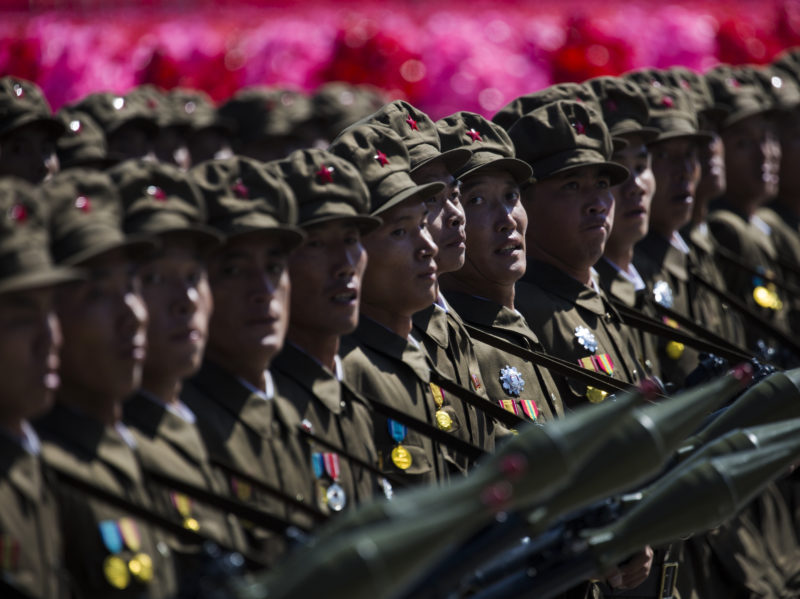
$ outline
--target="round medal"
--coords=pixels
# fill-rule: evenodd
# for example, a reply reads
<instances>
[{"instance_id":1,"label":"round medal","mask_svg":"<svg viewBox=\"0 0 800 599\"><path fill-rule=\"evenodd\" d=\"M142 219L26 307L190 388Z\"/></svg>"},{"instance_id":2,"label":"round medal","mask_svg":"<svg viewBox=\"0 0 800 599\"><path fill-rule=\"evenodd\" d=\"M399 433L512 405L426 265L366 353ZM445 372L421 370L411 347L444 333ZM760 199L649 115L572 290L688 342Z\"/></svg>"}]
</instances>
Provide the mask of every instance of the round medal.
<instances>
[{"instance_id":1,"label":"round medal","mask_svg":"<svg viewBox=\"0 0 800 599\"><path fill-rule=\"evenodd\" d=\"M665 350L668 357L673 360L677 360L681 358L685 348L684 344L675 341L671 341L666 344Z\"/></svg>"},{"instance_id":2,"label":"round medal","mask_svg":"<svg viewBox=\"0 0 800 599\"><path fill-rule=\"evenodd\" d=\"M392 461L399 469L404 470L408 469L412 463L412 458L410 452L406 448L401 445L397 445L391 452L391 457Z\"/></svg>"},{"instance_id":3,"label":"round medal","mask_svg":"<svg viewBox=\"0 0 800 599\"><path fill-rule=\"evenodd\" d=\"M607 392L587 385L586 395L587 399L592 403L601 403L608 396Z\"/></svg>"},{"instance_id":4,"label":"round medal","mask_svg":"<svg viewBox=\"0 0 800 599\"><path fill-rule=\"evenodd\" d=\"M200 527L199 523L196 519L191 517L184 518L183 524L184 528L196 532L198 531Z\"/></svg>"},{"instance_id":5,"label":"round medal","mask_svg":"<svg viewBox=\"0 0 800 599\"><path fill-rule=\"evenodd\" d=\"M441 430L448 431L452 428L452 419L448 413L443 410L438 410L435 414L436 421L438 426Z\"/></svg>"},{"instance_id":6,"label":"round medal","mask_svg":"<svg viewBox=\"0 0 800 599\"><path fill-rule=\"evenodd\" d=\"M329 508L336 512L342 511L346 504L346 495L341 486L334 482L327 490L327 497Z\"/></svg>"},{"instance_id":7,"label":"round medal","mask_svg":"<svg viewBox=\"0 0 800 599\"><path fill-rule=\"evenodd\" d=\"M148 583L152 581L153 577L153 565L152 560L149 555L142 553L138 553L128 562L128 568L133 576L142 583Z\"/></svg>"},{"instance_id":8,"label":"round medal","mask_svg":"<svg viewBox=\"0 0 800 599\"><path fill-rule=\"evenodd\" d=\"M762 307L767 308L771 307L774 301L773 295L766 287L762 286L756 286L753 291L753 297L757 304Z\"/></svg>"},{"instance_id":9,"label":"round medal","mask_svg":"<svg viewBox=\"0 0 800 599\"><path fill-rule=\"evenodd\" d=\"M103 567L105 577L109 584L115 588L121 590L127 588L130 582L130 576L125 563L122 559L113 555L108 557L104 560Z\"/></svg>"}]
</instances>

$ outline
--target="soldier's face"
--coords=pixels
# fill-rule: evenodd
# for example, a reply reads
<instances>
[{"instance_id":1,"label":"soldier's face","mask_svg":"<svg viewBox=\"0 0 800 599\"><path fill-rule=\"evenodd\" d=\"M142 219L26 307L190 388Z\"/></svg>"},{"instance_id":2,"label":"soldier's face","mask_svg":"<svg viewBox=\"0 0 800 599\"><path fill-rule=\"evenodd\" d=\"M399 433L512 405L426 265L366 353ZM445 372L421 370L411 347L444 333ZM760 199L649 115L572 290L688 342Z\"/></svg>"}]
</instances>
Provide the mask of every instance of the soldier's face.
<instances>
[{"instance_id":1,"label":"soldier's face","mask_svg":"<svg viewBox=\"0 0 800 599\"><path fill-rule=\"evenodd\" d=\"M309 337L339 336L353 331L357 325L362 282L367 263L367 254L362 244L358 228L349 221L339 220L311 227L306 230L308 236L303 245L294 252L288 261L292 289L291 300L290 335L294 338Z\"/></svg>"},{"instance_id":2,"label":"soldier's face","mask_svg":"<svg viewBox=\"0 0 800 599\"><path fill-rule=\"evenodd\" d=\"M601 257L612 226L614 211L614 198L610 189L610 177L598 166L586 166L573 169L538 182L523 191L523 204L529 217L528 233L526 239L529 257L535 252L536 256L568 272L586 271Z\"/></svg>"},{"instance_id":3,"label":"soldier's face","mask_svg":"<svg viewBox=\"0 0 800 599\"><path fill-rule=\"evenodd\" d=\"M441 162L437 160L418 169L412 173L412 178L416 184L439 182L445 183L445 188L426 202L428 210L427 224L431 237L439 249L436 259L437 268L440 274L457 271L463 266L465 258L465 217L458 183Z\"/></svg>"},{"instance_id":4,"label":"soldier's face","mask_svg":"<svg viewBox=\"0 0 800 599\"><path fill-rule=\"evenodd\" d=\"M689 222L691 218L696 187L700 172L697 150L697 142L690 138L676 138L651 145L653 172L655 176L656 188L652 203L650 222L650 228L666 238Z\"/></svg>"},{"instance_id":5,"label":"soldier's face","mask_svg":"<svg viewBox=\"0 0 800 599\"><path fill-rule=\"evenodd\" d=\"M287 264L288 255L283 238L278 233L257 233L235 237L211 257L208 263L208 271L215 308L210 321L208 351L228 363L240 357L250 362L255 361L267 368L273 357L281 350L287 330L290 286Z\"/></svg>"},{"instance_id":6,"label":"soldier's face","mask_svg":"<svg viewBox=\"0 0 800 599\"><path fill-rule=\"evenodd\" d=\"M625 182L612 188L615 200L614 221L608 244L614 243L630 248L647 234L651 202L656 188L655 180L651 166L651 156L641 137L632 135L625 138L629 145L614 154L613 161L627 167L631 175Z\"/></svg>"},{"instance_id":7,"label":"soldier's face","mask_svg":"<svg viewBox=\"0 0 800 599\"><path fill-rule=\"evenodd\" d=\"M139 158L154 160L153 140L148 132L144 130L138 122L131 122L123 125L107 137L108 151L109 155L119 156L124 159Z\"/></svg>"},{"instance_id":8,"label":"soldier's face","mask_svg":"<svg viewBox=\"0 0 800 599\"><path fill-rule=\"evenodd\" d=\"M712 140L707 143L701 143L698 148L698 154L701 170L700 180L697 185L695 197L695 202L704 202L722 195L725 191L726 178L724 146L721 137L715 133Z\"/></svg>"},{"instance_id":9,"label":"soldier's face","mask_svg":"<svg viewBox=\"0 0 800 599\"><path fill-rule=\"evenodd\" d=\"M147 358L144 367L143 388L154 391L156 385L185 378L194 373L200 366L208 334L208 325L213 303L206 273L205 264L192 239L173 234L163 238L162 250L156 258L141 265L139 269L143 297L149 314Z\"/></svg>"},{"instance_id":10,"label":"soldier's face","mask_svg":"<svg viewBox=\"0 0 800 599\"><path fill-rule=\"evenodd\" d=\"M58 321L53 306L53 290L45 289L11 292L0 295L0 374L5 382L0 387L0 424L16 431L20 420L33 418L42 414L51 406L54 392L59 387L59 352L61 345L61 335Z\"/></svg>"},{"instance_id":11,"label":"soldier's face","mask_svg":"<svg viewBox=\"0 0 800 599\"><path fill-rule=\"evenodd\" d=\"M528 218L521 201L519 187L511 175L501 169L479 173L462 181L462 196L466 219L467 246L465 266L456 274L458 279L469 282L478 291L484 284L511 286L524 275L526 267L525 240L528 224Z\"/></svg>"},{"instance_id":12,"label":"soldier's face","mask_svg":"<svg viewBox=\"0 0 800 599\"><path fill-rule=\"evenodd\" d=\"M7 175L20 177L32 183L37 184L51 177L59 171L59 163L56 153L55 139L49 129L40 123L33 123L11 131L0 139L0 175Z\"/></svg>"},{"instance_id":13,"label":"soldier's face","mask_svg":"<svg viewBox=\"0 0 800 599\"><path fill-rule=\"evenodd\" d=\"M80 265L88 270L89 280L58 290L56 306L64 337L60 373L64 386L84 394L88 400L105 401L124 398L140 386L142 369L146 353L147 312L141 294L139 279L124 250L113 250Z\"/></svg>"},{"instance_id":14,"label":"soldier's face","mask_svg":"<svg viewBox=\"0 0 800 599\"><path fill-rule=\"evenodd\" d=\"M427 210L423 201L409 200L382 213L383 224L377 229L364 237L363 243L369 257L369 262L365 273L362 294L362 304L369 304L371 309L394 315L409 316L433 303L436 297L436 281L437 273L435 259L437 248L427 229Z\"/></svg>"},{"instance_id":15,"label":"soldier's face","mask_svg":"<svg viewBox=\"0 0 800 599\"><path fill-rule=\"evenodd\" d=\"M792 112L782 116L779 124L778 131L780 139L781 154L780 171L780 187L781 195L786 198L800 201L800 169L796 167L800 164L800 114Z\"/></svg>"},{"instance_id":16,"label":"soldier's face","mask_svg":"<svg viewBox=\"0 0 800 599\"><path fill-rule=\"evenodd\" d=\"M724 144L726 171L726 193L729 198L761 203L777 193L779 180L780 152L770 122L764 116L756 115L744 119L723 130L720 134Z\"/></svg>"}]
</instances>

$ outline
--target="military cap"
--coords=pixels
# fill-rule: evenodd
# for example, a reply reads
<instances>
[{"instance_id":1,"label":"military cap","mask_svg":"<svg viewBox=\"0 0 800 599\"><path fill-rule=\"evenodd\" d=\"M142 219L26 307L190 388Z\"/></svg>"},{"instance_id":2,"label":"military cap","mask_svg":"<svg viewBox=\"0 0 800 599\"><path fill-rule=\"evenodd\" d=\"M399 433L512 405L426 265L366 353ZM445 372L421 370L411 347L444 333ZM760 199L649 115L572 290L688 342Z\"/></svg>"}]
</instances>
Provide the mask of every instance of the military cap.
<instances>
[{"instance_id":1,"label":"military cap","mask_svg":"<svg viewBox=\"0 0 800 599\"><path fill-rule=\"evenodd\" d=\"M187 125L195 130L211 128L217 128L229 133L234 130L234 124L221 116L211 98L203 91L186 88L174 88L169 91L168 96L174 110L183 115L182 118Z\"/></svg>"},{"instance_id":2,"label":"military cap","mask_svg":"<svg viewBox=\"0 0 800 599\"><path fill-rule=\"evenodd\" d=\"M401 137L409 154L412 173L419 168L435 160L441 160L447 170L452 174L466 163L470 155L470 150L459 147L450 149L445 152L441 151L440 140L435 123L428 115L403 100L396 100L385 105L374 113L361 120L358 124L365 124L385 126L390 128Z\"/></svg>"},{"instance_id":3,"label":"military cap","mask_svg":"<svg viewBox=\"0 0 800 599\"><path fill-rule=\"evenodd\" d=\"M403 140L392 130L387 127L361 124L352 126L343 131L331 145L329 150L354 164L368 187L371 201L371 215L376 216L407 200L431 198L446 186L438 181L418 186L410 177L410 158ZM329 177L320 171L319 177L326 179Z\"/></svg>"},{"instance_id":4,"label":"military cap","mask_svg":"<svg viewBox=\"0 0 800 599\"><path fill-rule=\"evenodd\" d=\"M46 217L46 209L35 187L23 180L14 177L0 178L0 262L0 293L11 292L50 286L75 281L81 279L80 272L69 268L53 266L49 250Z\"/></svg>"},{"instance_id":5,"label":"military cap","mask_svg":"<svg viewBox=\"0 0 800 599\"><path fill-rule=\"evenodd\" d=\"M648 126L658 131L658 137L650 143L655 143L680 138L688 138L706 142L712 138L709 132L700 130L696 110L691 96L686 90L671 83L663 71L647 70L642 70L625 74L624 77L638 86L647 102L649 110Z\"/></svg>"},{"instance_id":6,"label":"military cap","mask_svg":"<svg viewBox=\"0 0 800 599\"><path fill-rule=\"evenodd\" d=\"M800 82L800 48L793 48L783 52L776 57L771 64L774 67L792 76L796 81Z\"/></svg>"},{"instance_id":7,"label":"military cap","mask_svg":"<svg viewBox=\"0 0 800 599\"><path fill-rule=\"evenodd\" d=\"M299 226L306 227L334 220L351 220L364 233L374 229L381 224L380 219L369 215L370 209L369 190L355 166L346 160L328 151L320 149L301 149L293 152L278 164L287 183L293 192L298 204Z\"/></svg>"},{"instance_id":8,"label":"military cap","mask_svg":"<svg viewBox=\"0 0 800 599\"><path fill-rule=\"evenodd\" d=\"M242 235L258 233L276 233L281 235L290 247L298 246L306 235L296 226L298 218L297 204L293 193L275 163L263 163L246 157L234 156L226 159L206 161L191 170L190 174L203 196L208 214L208 224L224 236L225 242Z\"/></svg>"},{"instance_id":9,"label":"military cap","mask_svg":"<svg viewBox=\"0 0 800 599\"><path fill-rule=\"evenodd\" d=\"M124 96L126 102L135 104L141 108L158 127L165 127L175 125L175 116L167 97L163 90L152 84L140 84L129 90Z\"/></svg>"},{"instance_id":10,"label":"military cap","mask_svg":"<svg viewBox=\"0 0 800 599\"><path fill-rule=\"evenodd\" d=\"M40 88L34 83L23 79L10 76L0 77L0 136L18 128L34 123L40 123L47 127L54 137L61 135L64 131L63 125L57 120L53 116L50 106Z\"/></svg>"},{"instance_id":11,"label":"military cap","mask_svg":"<svg viewBox=\"0 0 800 599\"><path fill-rule=\"evenodd\" d=\"M436 122L443 150L466 148L471 151L471 156L466 164L454 174L459 178L464 178L486 168L494 168L508 171L519 185L531 180L532 170L527 163L516 158L514 145L506 132L498 125L473 112L461 111L440 120Z\"/></svg>"},{"instance_id":12,"label":"military cap","mask_svg":"<svg viewBox=\"0 0 800 599\"><path fill-rule=\"evenodd\" d=\"M108 156L106 138L102 130L92 117L81 111L65 107L57 113L56 117L64 124L66 132L56 142L57 152L62 170L67 168L80 167L103 169L115 164L119 161Z\"/></svg>"},{"instance_id":13,"label":"military cap","mask_svg":"<svg viewBox=\"0 0 800 599\"><path fill-rule=\"evenodd\" d=\"M567 82L552 85L537 92L518 97L502 108L493 116L492 121L508 131L513 124L524 115L538 108L556 101L565 100L588 103L598 110L597 99L591 88L579 83Z\"/></svg>"},{"instance_id":14,"label":"military cap","mask_svg":"<svg viewBox=\"0 0 800 599\"><path fill-rule=\"evenodd\" d=\"M714 99L714 106L725 113L719 124L720 128L724 128L751 116L770 113L773 109L762 88L741 75L735 68L728 65L719 65L706 73L705 77Z\"/></svg>"},{"instance_id":15,"label":"military cap","mask_svg":"<svg viewBox=\"0 0 800 599\"><path fill-rule=\"evenodd\" d=\"M123 228L127 234L163 235L174 234L186 234L197 240L201 248L209 249L221 243L221 235L205 224L207 217L203 198L188 174L169 164L139 159L132 159L119 164L108 173L117 186L122 202L124 214Z\"/></svg>"},{"instance_id":16,"label":"military cap","mask_svg":"<svg viewBox=\"0 0 800 599\"><path fill-rule=\"evenodd\" d=\"M107 135L113 133L121 127L129 123L134 122L153 133L157 130L157 125L147 105L140 96L127 97L108 92L96 92L88 95L70 107L88 113L100 126Z\"/></svg>"},{"instance_id":17,"label":"military cap","mask_svg":"<svg viewBox=\"0 0 800 599\"><path fill-rule=\"evenodd\" d=\"M256 86L242 89L218 109L220 116L234 125L234 137L245 142L271 137L281 137L293 135L298 127L308 122L312 115L311 103L308 97L301 93L293 90L272 88L265 86Z\"/></svg>"},{"instance_id":18,"label":"military cap","mask_svg":"<svg viewBox=\"0 0 800 599\"><path fill-rule=\"evenodd\" d=\"M800 106L800 88L794 78L780 69L771 65L756 66L752 65L744 65L738 68L742 74L749 74L752 78L756 85L760 85L768 100L775 111L791 111Z\"/></svg>"},{"instance_id":19,"label":"military cap","mask_svg":"<svg viewBox=\"0 0 800 599\"><path fill-rule=\"evenodd\" d=\"M78 168L59 173L42 185L41 189L49 211L50 248L55 263L65 265L77 265L112 250L123 249L131 256L136 258L151 252L158 246L152 238L144 236L125 236L122 227L122 205L117 189L109 175L100 171Z\"/></svg>"},{"instance_id":20,"label":"military cap","mask_svg":"<svg viewBox=\"0 0 800 599\"><path fill-rule=\"evenodd\" d=\"M646 126L649 118L649 110L647 102L643 94L637 85L623 78L617 77L604 76L588 80L583 84L591 88L597 99L605 123L613 137L635 134L642 136L647 141L651 141L658 137L659 130Z\"/></svg>"},{"instance_id":21,"label":"military cap","mask_svg":"<svg viewBox=\"0 0 800 599\"><path fill-rule=\"evenodd\" d=\"M369 85L355 85L343 82L330 82L324 84L317 89L311 99L314 114L319 122L319 127L328 139L333 139L346 128L373 113L386 103L381 91L377 88Z\"/></svg>"},{"instance_id":22,"label":"military cap","mask_svg":"<svg viewBox=\"0 0 800 599\"><path fill-rule=\"evenodd\" d=\"M612 139L599 113L588 104L561 100L541 107L520 118L509 130L509 136L515 145L517 157L530 165L537 181L580 167L594 165L605 167L613 186L627 180L629 172L623 165L609 161L613 150Z\"/></svg>"}]
</instances>

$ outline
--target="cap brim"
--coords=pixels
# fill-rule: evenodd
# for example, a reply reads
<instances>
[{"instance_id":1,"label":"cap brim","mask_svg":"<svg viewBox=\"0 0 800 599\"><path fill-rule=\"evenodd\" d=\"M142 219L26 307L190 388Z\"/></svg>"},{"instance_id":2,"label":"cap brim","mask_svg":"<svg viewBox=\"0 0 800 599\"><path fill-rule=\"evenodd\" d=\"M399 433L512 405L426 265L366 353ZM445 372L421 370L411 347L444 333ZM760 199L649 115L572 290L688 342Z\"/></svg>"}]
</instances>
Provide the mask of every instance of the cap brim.
<instances>
[{"instance_id":1,"label":"cap brim","mask_svg":"<svg viewBox=\"0 0 800 599\"><path fill-rule=\"evenodd\" d=\"M70 168L86 168L98 170L105 170L113 167L119 164L120 160L108 157L104 158L90 158L64 161L59 156L60 162L60 166L62 170Z\"/></svg>"},{"instance_id":2,"label":"cap brim","mask_svg":"<svg viewBox=\"0 0 800 599\"><path fill-rule=\"evenodd\" d=\"M689 139L701 143L709 143L714 137L711 132L703 131L697 131L693 133L682 131L671 131L669 132L660 133L653 141L648 142L648 146L656 145L662 142L678 139Z\"/></svg>"},{"instance_id":3,"label":"cap brim","mask_svg":"<svg viewBox=\"0 0 800 599\"><path fill-rule=\"evenodd\" d=\"M657 129L649 127L641 127L643 128L615 131L612 135L614 140L620 140L625 141L625 147L618 149L614 146L614 153L629 145L627 138L627 136L637 136L641 137L645 145L652 143L657 139L660 133Z\"/></svg>"},{"instance_id":4,"label":"cap brim","mask_svg":"<svg viewBox=\"0 0 800 599\"><path fill-rule=\"evenodd\" d=\"M519 185L529 181L533 176L533 169L525 162L516 158L504 157L484 163L457 175L460 180L487 170L503 170L509 172Z\"/></svg>"},{"instance_id":5,"label":"cap brim","mask_svg":"<svg viewBox=\"0 0 800 599\"><path fill-rule=\"evenodd\" d=\"M158 249L159 245L157 241L150 236L144 236L135 235L127 237L124 241L107 243L93 246L66 258L60 264L68 266L76 266L84 263L89 260L100 256L106 253L117 250L122 250L134 261L142 259L150 256Z\"/></svg>"},{"instance_id":6,"label":"cap brim","mask_svg":"<svg viewBox=\"0 0 800 599\"><path fill-rule=\"evenodd\" d=\"M417 170L422 167L430 164L436 161L440 161L444 163L445 168L453 175L468 162L472 155L471 150L464 148L457 148L440 153L439 155L431 157L416 165L409 171L412 175Z\"/></svg>"},{"instance_id":7,"label":"cap brim","mask_svg":"<svg viewBox=\"0 0 800 599\"><path fill-rule=\"evenodd\" d=\"M302 228L307 228L331 222L344 222L354 224L359 230L362 235L370 232L378 228L383 222L379 217L363 215L329 215L311 219L298 224Z\"/></svg>"},{"instance_id":8,"label":"cap brim","mask_svg":"<svg viewBox=\"0 0 800 599\"><path fill-rule=\"evenodd\" d=\"M54 118L34 114L22 115L19 119L11 123L8 127L4 128L0 131L0 135L5 135L17 129L33 124L41 124L45 126L54 139L60 137L66 132L66 127L58 120Z\"/></svg>"},{"instance_id":9,"label":"cap brim","mask_svg":"<svg viewBox=\"0 0 800 599\"><path fill-rule=\"evenodd\" d=\"M275 235L282 237L288 250L294 249L300 246L306 238L305 232L300 228L289 225L272 226L261 227L245 227L240 230L227 233L223 238L223 246L233 240L248 236L257 236L266 234Z\"/></svg>"},{"instance_id":10,"label":"cap brim","mask_svg":"<svg viewBox=\"0 0 800 599\"><path fill-rule=\"evenodd\" d=\"M606 161L590 162L569 165L547 174L546 178L551 178L556 175L563 174L572 170L591 166L603 169L608 175L610 179L610 186L618 185L626 181L630 175L630 173L627 168L620 164Z\"/></svg>"},{"instance_id":11,"label":"cap brim","mask_svg":"<svg viewBox=\"0 0 800 599\"><path fill-rule=\"evenodd\" d=\"M171 235L182 235L194 239L202 251L210 251L219 246L223 243L223 236L214 229L200 225L192 225L184 227L169 228L158 231L154 231L151 233L160 237Z\"/></svg>"},{"instance_id":12,"label":"cap brim","mask_svg":"<svg viewBox=\"0 0 800 599\"><path fill-rule=\"evenodd\" d=\"M26 273L0 281L0 293L6 293L59 286L85 280L86 277L79 271L71 268L57 267L37 272Z\"/></svg>"},{"instance_id":13,"label":"cap brim","mask_svg":"<svg viewBox=\"0 0 800 599\"><path fill-rule=\"evenodd\" d=\"M405 190L394 196L388 201L370 213L371 216L377 216L396 206L405 201L415 199L427 197L431 197L445 188L445 184L441 182L433 182L415 186Z\"/></svg>"}]
</instances>

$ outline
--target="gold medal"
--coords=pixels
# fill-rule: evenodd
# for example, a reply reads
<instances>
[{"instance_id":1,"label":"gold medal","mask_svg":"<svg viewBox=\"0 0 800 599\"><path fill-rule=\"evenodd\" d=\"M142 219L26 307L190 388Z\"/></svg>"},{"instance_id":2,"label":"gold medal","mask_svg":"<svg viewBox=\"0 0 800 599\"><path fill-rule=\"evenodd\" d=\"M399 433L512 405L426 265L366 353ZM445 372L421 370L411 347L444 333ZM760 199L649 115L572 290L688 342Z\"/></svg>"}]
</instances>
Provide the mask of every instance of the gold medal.
<instances>
[{"instance_id":1,"label":"gold medal","mask_svg":"<svg viewBox=\"0 0 800 599\"><path fill-rule=\"evenodd\" d=\"M675 341L671 341L666 344L665 350L668 357L673 360L677 360L681 358L685 348L684 344Z\"/></svg>"},{"instance_id":2,"label":"gold medal","mask_svg":"<svg viewBox=\"0 0 800 599\"><path fill-rule=\"evenodd\" d=\"M131 551L136 552L141 548L141 539L137 524L132 518L124 517L118 521L119 529L126 545Z\"/></svg>"},{"instance_id":3,"label":"gold medal","mask_svg":"<svg viewBox=\"0 0 800 599\"><path fill-rule=\"evenodd\" d=\"M183 522L183 526L187 529L195 532L199 531L200 527L199 522L194 518L190 517L186 517Z\"/></svg>"},{"instance_id":4,"label":"gold medal","mask_svg":"<svg viewBox=\"0 0 800 599\"><path fill-rule=\"evenodd\" d=\"M403 446L398 444L391 452L391 458L396 467L402 470L408 469L412 463L412 457L409 451Z\"/></svg>"},{"instance_id":5,"label":"gold medal","mask_svg":"<svg viewBox=\"0 0 800 599\"><path fill-rule=\"evenodd\" d=\"M434 383L429 383L434 401L437 408L441 408L444 402L444 395L440 387Z\"/></svg>"},{"instance_id":6,"label":"gold medal","mask_svg":"<svg viewBox=\"0 0 800 599\"><path fill-rule=\"evenodd\" d=\"M754 299L759 306L766 308L770 308L774 301L773 294L766 287L762 286L756 286L753 291L753 295Z\"/></svg>"},{"instance_id":7,"label":"gold medal","mask_svg":"<svg viewBox=\"0 0 800 599\"><path fill-rule=\"evenodd\" d=\"M607 392L587 385L586 396L588 400L592 403L601 403L608 396Z\"/></svg>"},{"instance_id":8,"label":"gold medal","mask_svg":"<svg viewBox=\"0 0 800 599\"><path fill-rule=\"evenodd\" d=\"M316 501L317 505L322 512L328 514L328 507L327 486L322 480L318 479L316 480L315 489Z\"/></svg>"},{"instance_id":9,"label":"gold medal","mask_svg":"<svg viewBox=\"0 0 800 599\"><path fill-rule=\"evenodd\" d=\"M443 410L438 410L435 414L436 421L438 426L441 430L448 431L452 428L452 419L448 413Z\"/></svg>"},{"instance_id":10,"label":"gold medal","mask_svg":"<svg viewBox=\"0 0 800 599\"><path fill-rule=\"evenodd\" d=\"M138 553L128 562L128 568L133 576L142 583L149 583L153 578L153 565L152 560L149 555L142 553Z\"/></svg>"},{"instance_id":11,"label":"gold medal","mask_svg":"<svg viewBox=\"0 0 800 599\"><path fill-rule=\"evenodd\" d=\"M115 588L121 590L127 588L130 583L130 576L125 563L122 559L113 555L108 557L104 560L103 567L105 577L109 584Z\"/></svg>"}]
</instances>

